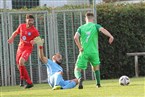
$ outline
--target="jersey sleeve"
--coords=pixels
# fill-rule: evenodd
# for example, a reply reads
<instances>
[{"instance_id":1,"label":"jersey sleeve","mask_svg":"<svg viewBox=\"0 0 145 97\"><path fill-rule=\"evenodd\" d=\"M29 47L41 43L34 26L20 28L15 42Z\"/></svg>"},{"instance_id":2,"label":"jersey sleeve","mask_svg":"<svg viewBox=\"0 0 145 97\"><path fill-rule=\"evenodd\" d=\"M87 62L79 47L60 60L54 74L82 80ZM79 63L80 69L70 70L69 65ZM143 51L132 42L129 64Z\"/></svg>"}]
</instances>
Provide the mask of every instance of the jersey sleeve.
<instances>
[{"instance_id":1,"label":"jersey sleeve","mask_svg":"<svg viewBox=\"0 0 145 97\"><path fill-rule=\"evenodd\" d=\"M49 59L48 58L48 64L50 65L54 63Z\"/></svg>"},{"instance_id":2,"label":"jersey sleeve","mask_svg":"<svg viewBox=\"0 0 145 97\"><path fill-rule=\"evenodd\" d=\"M39 36L40 35L37 29L35 29L35 37Z\"/></svg>"},{"instance_id":3,"label":"jersey sleeve","mask_svg":"<svg viewBox=\"0 0 145 97\"><path fill-rule=\"evenodd\" d=\"M77 32L80 36L81 34L81 28L80 27L78 28L76 34Z\"/></svg>"},{"instance_id":4,"label":"jersey sleeve","mask_svg":"<svg viewBox=\"0 0 145 97\"><path fill-rule=\"evenodd\" d=\"M99 30L102 26L98 24L96 24L96 28L99 33Z\"/></svg>"},{"instance_id":5,"label":"jersey sleeve","mask_svg":"<svg viewBox=\"0 0 145 97\"><path fill-rule=\"evenodd\" d=\"M18 34L20 33L20 31L22 24L20 24L16 30L15 32Z\"/></svg>"}]
</instances>

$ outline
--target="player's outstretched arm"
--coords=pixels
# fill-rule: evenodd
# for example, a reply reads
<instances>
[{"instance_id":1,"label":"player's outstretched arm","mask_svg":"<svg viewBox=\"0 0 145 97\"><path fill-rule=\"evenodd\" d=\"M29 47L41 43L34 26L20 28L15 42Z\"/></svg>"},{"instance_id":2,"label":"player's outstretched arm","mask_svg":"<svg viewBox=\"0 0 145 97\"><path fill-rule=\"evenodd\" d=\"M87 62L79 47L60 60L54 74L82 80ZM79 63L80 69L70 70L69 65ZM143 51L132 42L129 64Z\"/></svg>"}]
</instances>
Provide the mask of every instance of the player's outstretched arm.
<instances>
[{"instance_id":1,"label":"player's outstretched arm","mask_svg":"<svg viewBox=\"0 0 145 97\"><path fill-rule=\"evenodd\" d=\"M98 30L100 31L105 35L109 37L109 43L111 44L113 42L114 38L109 32L110 31L108 31L104 28L102 27Z\"/></svg>"},{"instance_id":2,"label":"player's outstretched arm","mask_svg":"<svg viewBox=\"0 0 145 97\"><path fill-rule=\"evenodd\" d=\"M44 64L47 63L48 58L44 56L43 46L44 42L44 39L41 39L39 35L38 37L37 37L33 40L34 44L37 44L39 48L38 53L39 51L39 57L40 59Z\"/></svg>"},{"instance_id":3,"label":"player's outstretched arm","mask_svg":"<svg viewBox=\"0 0 145 97\"><path fill-rule=\"evenodd\" d=\"M39 46L39 57L41 61L45 64L47 63L48 59L48 58L44 56L43 46Z\"/></svg>"},{"instance_id":4,"label":"player's outstretched arm","mask_svg":"<svg viewBox=\"0 0 145 97\"><path fill-rule=\"evenodd\" d=\"M13 33L9 39L7 40L9 44L12 44L14 40L14 39L17 35L17 32L16 31L14 32Z\"/></svg>"}]
</instances>

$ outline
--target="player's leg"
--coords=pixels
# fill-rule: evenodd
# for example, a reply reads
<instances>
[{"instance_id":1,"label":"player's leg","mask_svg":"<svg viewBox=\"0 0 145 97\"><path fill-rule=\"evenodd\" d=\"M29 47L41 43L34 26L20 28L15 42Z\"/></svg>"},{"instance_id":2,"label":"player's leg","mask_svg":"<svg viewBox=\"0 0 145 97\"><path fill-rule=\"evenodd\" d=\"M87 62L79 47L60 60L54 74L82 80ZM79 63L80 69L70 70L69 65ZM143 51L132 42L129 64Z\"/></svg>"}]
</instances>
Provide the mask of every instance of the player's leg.
<instances>
[{"instance_id":1,"label":"player's leg","mask_svg":"<svg viewBox=\"0 0 145 97\"><path fill-rule=\"evenodd\" d=\"M63 82L63 78L61 74L57 73L55 73L54 80L54 86L60 85L59 84L62 80Z\"/></svg>"},{"instance_id":2,"label":"player's leg","mask_svg":"<svg viewBox=\"0 0 145 97\"><path fill-rule=\"evenodd\" d=\"M61 88L65 89L69 89L73 88L77 85L78 81L77 79L72 79L74 80L70 80L64 81L64 86Z\"/></svg>"},{"instance_id":3,"label":"player's leg","mask_svg":"<svg viewBox=\"0 0 145 97\"><path fill-rule=\"evenodd\" d=\"M17 67L19 71L20 77L20 87L24 86L24 76L22 70L23 69L19 67L19 60L22 54L22 51L19 47L17 50L16 57L16 61Z\"/></svg>"},{"instance_id":4,"label":"player's leg","mask_svg":"<svg viewBox=\"0 0 145 97\"><path fill-rule=\"evenodd\" d=\"M74 72L76 79L77 77L78 83L78 89L83 89L83 80L85 79L82 78L81 69L77 68L77 67L76 65Z\"/></svg>"},{"instance_id":5,"label":"player's leg","mask_svg":"<svg viewBox=\"0 0 145 97\"><path fill-rule=\"evenodd\" d=\"M28 50L24 50L22 54L22 55L19 60L19 65L21 66L19 66L22 70L24 77L24 79L26 80L27 86L26 84L25 88L29 88L33 87L33 85L28 73L26 67L25 66L25 62L28 60L29 56L31 53L32 52L31 49L26 49Z\"/></svg>"},{"instance_id":6,"label":"player's leg","mask_svg":"<svg viewBox=\"0 0 145 97\"><path fill-rule=\"evenodd\" d=\"M101 87L100 82L100 71L99 66L100 62L99 55L97 54L90 54L89 58L91 59L89 60L92 66L92 71L94 72L95 80L96 78L96 83L97 87Z\"/></svg>"},{"instance_id":7,"label":"player's leg","mask_svg":"<svg viewBox=\"0 0 145 97\"><path fill-rule=\"evenodd\" d=\"M82 53L81 52L78 56L78 58L75 65L74 74L75 76L78 80L78 86L79 84L78 88L81 89L83 89L83 80L81 72L82 69L86 69L87 68L87 64L88 60L87 59L87 55L86 55Z\"/></svg>"},{"instance_id":8,"label":"player's leg","mask_svg":"<svg viewBox=\"0 0 145 97\"><path fill-rule=\"evenodd\" d=\"M59 73L55 73L53 76L53 88L51 89L56 90L62 89L62 85L59 83L61 82L65 81L64 80L61 73L57 72Z\"/></svg>"},{"instance_id":9,"label":"player's leg","mask_svg":"<svg viewBox=\"0 0 145 97\"><path fill-rule=\"evenodd\" d=\"M82 70L76 66L75 65L74 74L77 79L83 78L82 77L82 73L81 75Z\"/></svg>"},{"instance_id":10,"label":"player's leg","mask_svg":"<svg viewBox=\"0 0 145 97\"><path fill-rule=\"evenodd\" d=\"M21 71L23 73L24 79L26 80L27 86L26 84L25 88L29 88L33 87L32 81L31 81L28 73L24 64L25 64L25 59L21 57L19 61L19 65L21 65L19 67Z\"/></svg>"},{"instance_id":11,"label":"player's leg","mask_svg":"<svg viewBox=\"0 0 145 97\"><path fill-rule=\"evenodd\" d=\"M92 66L92 70L93 70L96 81L96 84L98 88L101 87L100 82L100 72L99 65L95 66Z\"/></svg>"},{"instance_id":12,"label":"player's leg","mask_svg":"<svg viewBox=\"0 0 145 97\"><path fill-rule=\"evenodd\" d=\"M48 80L48 84L51 85L49 86L53 88L54 86L53 80L53 76L49 76L47 80Z\"/></svg>"}]
</instances>

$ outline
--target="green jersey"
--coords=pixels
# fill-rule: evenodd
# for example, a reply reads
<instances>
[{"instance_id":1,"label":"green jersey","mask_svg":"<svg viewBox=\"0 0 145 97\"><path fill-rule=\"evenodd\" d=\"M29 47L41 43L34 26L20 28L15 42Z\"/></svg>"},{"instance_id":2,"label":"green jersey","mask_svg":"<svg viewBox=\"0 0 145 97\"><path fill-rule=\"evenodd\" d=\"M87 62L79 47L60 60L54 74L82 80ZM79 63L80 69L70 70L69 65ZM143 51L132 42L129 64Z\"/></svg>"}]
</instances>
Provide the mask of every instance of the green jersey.
<instances>
[{"instance_id":1,"label":"green jersey","mask_svg":"<svg viewBox=\"0 0 145 97\"><path fill-rule=\"evenodd\" d=\"M90 22L88 23L87 23L81 26L77 29L77 33L79 33L80 37L81 46L82 46L84 54L85 53L98 53L98 36L99 28L103 27L101 25Z\"/></svg>"}]
</instances>

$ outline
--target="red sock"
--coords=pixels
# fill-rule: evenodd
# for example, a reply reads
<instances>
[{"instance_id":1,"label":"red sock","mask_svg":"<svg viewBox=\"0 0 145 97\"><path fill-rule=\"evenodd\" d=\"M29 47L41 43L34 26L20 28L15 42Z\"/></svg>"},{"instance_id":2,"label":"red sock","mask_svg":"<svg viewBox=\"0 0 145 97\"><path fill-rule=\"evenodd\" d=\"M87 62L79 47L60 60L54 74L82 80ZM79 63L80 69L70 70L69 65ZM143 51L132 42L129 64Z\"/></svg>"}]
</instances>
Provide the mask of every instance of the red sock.
<instances>
[{"instance_id":1,"label":"red sock","mask_svg":"<svg viewBox=\"0 0 145 97\"><path fill-rule=\"evenodd\" d=\"M28 73L25 66L23 66L23 70L24 76L25 79L28 84L32 84L32 81L31 81Z\"/></svg>"},{"instance_id":2,"label":"red sock","mask_svg":"<svg viewBox=\"0 0 145 97\"><path fill-rule=\"evenodd\" d=\"M23 66L19 66L20 79L23 80L24 79Z\"/></svg>"}]
</instances>

